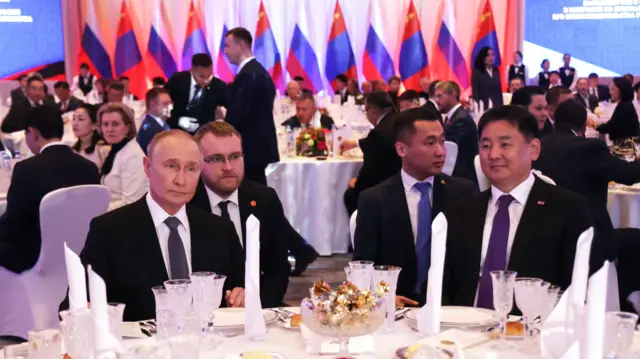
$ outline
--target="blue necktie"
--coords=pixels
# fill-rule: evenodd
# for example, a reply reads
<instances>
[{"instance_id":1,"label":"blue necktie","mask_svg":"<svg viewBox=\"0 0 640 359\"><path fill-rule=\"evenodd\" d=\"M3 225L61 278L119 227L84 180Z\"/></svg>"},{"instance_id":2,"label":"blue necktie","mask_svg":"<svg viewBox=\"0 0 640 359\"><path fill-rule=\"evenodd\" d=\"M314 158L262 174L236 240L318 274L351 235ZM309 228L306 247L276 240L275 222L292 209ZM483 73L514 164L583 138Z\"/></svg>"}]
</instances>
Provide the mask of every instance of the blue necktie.
<instances>
[{"instance_id":1,"label":"blue necktie","mask_svg":"<svg viewBox=\"0 0 640 359\"><path fill-rule=\"evenodd\" d=\"M429 198L429 192L431 188L431 184L427 182L423 182L417 183L414 186L421 194L418 206L418 222L416 246L417 272L417 280L415 290L419 295L422 291L422 284L427 280L430 263L431 241L431 225L432 219L431 210L431 206Z\"/></svg>"}]
</instances>

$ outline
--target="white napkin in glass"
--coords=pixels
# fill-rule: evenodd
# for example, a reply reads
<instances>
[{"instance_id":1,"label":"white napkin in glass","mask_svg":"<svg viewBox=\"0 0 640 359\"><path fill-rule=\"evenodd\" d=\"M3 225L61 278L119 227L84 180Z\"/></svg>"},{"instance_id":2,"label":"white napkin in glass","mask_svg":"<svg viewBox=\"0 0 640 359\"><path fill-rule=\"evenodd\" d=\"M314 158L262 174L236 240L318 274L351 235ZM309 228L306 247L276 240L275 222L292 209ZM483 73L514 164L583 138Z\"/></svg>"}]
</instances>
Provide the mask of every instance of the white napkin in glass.
<instances>
[{"instance_id":1,"label":"white napkin in glass","mask_svg":"<svg viewBox=\"0 0 640 359\"><path fill-rule=\"evenodd\" d=\"M417 323L419 332L428 336L433 336L440 332L440 315L442 291L442 285L446 246L447 230L448 226L446 218L442 212L435 219L432 224L431 253L431 262L428 277L428 281L426 297L426 304L418 311L417 318Z\"/></svg>"},{"instance_id":2,"label":"white napkin in glass","mask_svg":"<svg viewBox=\"0 0 640 359\"><path fill-rule=\"evenodd\" d=\"M245 280L245 336L250 339L255 340L262 340L266 337L267 333L266 325L263 316L260 295L260 239L259 241L260 223L256 216L250 215L246 223L246 239Z\"/></svg>"},{"instance_id":3,"label":"white napkin in glass","mask_svg":"<svg viewBox=\"0 0 640 359\"><path fill-rule=\"evenodd\" d=\"M68 248L68 247L65 241L64 245L65 259L67 275L69 287L69 305L70 309L78 309L87 308L87 296L86 283L85 270L78 255Z\"/></svg>"},{"instance_id":4,"label":"white napkin in glass","mask_svg":"<svg viewBox=\"0 0 640 359\"><path fill-rule=\"evenodd\" d=\"M106 292L106 286L104 280L92 270L90 264L88 267L89 288L91 303L91 311L94 321L94 359L110 359L116 357L116 352L122 352L121 343L114 337L109 328L109 320L107 299Z\"/></svg>"},{"instance_id":5,"label":"white napkin in glass","mask_svg":"<svg viewBox=\"0 0 640 359\"><path fill-rule=\"evenodd\" d=\"M606 312L608 283L610 274L611 262L606 261L600 270L593 275L589 281L586 314L586 329L583 336L580 341L580 359L600 359L604 357L605 318Z\"/></svg>"},{"instance_id":6,"label":"white napkin in glass","mask_svg":"<svg viewBox=\"0 0 640 359\"><path fill-rule=\"evenodd\" d=\"M310 127L316 129L321 128L321 112L316 110L312 116L312 118L310 122Z\"/></svg>"}]
</instances>

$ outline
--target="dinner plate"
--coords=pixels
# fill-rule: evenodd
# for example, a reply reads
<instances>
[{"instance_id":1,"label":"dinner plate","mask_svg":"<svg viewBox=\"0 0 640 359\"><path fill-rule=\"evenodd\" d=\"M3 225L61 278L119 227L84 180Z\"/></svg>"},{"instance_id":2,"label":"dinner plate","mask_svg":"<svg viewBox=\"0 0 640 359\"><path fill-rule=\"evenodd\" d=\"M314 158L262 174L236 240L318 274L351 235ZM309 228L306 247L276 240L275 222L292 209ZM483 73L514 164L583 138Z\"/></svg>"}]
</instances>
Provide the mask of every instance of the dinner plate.
<instances>
[{"instance_id":1,"label":"dinner plate","mask_svg":"<svg viewBox=\"0 0 640 359\"><path fill-rule=\"evenodd\" d=\"M301 326L291 326L291 319L294 314L300 314L300 307L288 307L282 308L283 310L278 314L278 318L274 325L286 329L299 331ZM287 312L287 315L283 315L283 312Z\"/></svg>"},{"instance_id":2,"label":"dinner plate","mask_svg":"<svg viewBox=\"0 0 640 359\"><path fill-rule=\"evenodd\" d=\"M403 347L396 350L396 356L400 359L409 359L409 357L408 353L409 347L407 346L408 347ZM440 359L450 359L454 357L454 354L448 350L438 347L434 348L439 352L441 353Z\"/></svg>"},{"instance_id":3,"label":"dinner plate","mask_svg":"<svg viewBox=\"0 0 640 359\"><path fill-rule=\"evenodd\" d=\"M215 311L214 324L214 328L219 329L243 329L245 320L245 312L244 308L222 308ZM277 314L271 310L263 310L263 315L266 325L270 324L277 320Z\"/></svg>"},{"instance_id":4,"label":"dinner plate","mask_svg":"<svg viewBox=\"0 0 640 359\"><path fill-rule=\"evenodd\" d=\"M482 308L455 306L443 306L441 309L441 324L447 326L461 326L465 327L476 326L489 326L497 324L499 321L499 317L495 311ZM411 322L416 323L417 321L417 314L419 309L411 309L405 314L405 318Z\"/></svg>"}]
</instances>

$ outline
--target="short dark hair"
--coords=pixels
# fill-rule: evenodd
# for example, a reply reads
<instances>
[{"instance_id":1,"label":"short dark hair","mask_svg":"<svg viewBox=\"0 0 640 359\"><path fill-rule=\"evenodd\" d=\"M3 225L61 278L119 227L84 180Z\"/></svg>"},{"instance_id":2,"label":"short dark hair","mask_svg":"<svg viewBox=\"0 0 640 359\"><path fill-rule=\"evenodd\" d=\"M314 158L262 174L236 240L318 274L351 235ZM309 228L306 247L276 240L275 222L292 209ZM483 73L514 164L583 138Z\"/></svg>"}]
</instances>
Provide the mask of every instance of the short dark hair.
<instances>
[{"instance_id":1,"label":"short dark hair","mask_svg":"<svg viewBox=\"0 0 640 359\"><path fill-rule=\"evenodd\" d=\"M567 88L563 86L557 86L548 90L545 96L546 101L548 105L555 106L558 104L559 99L561 95L570 94L571 94L571 91Z\"/></svg>"},{"instance_id":2,"label":"short dark hair","mask_svg":"<svg viewBox=\"0 0 640 359\"><path fill-rule=\"evenodd\" d=\"M589 79L595 78L596 79L600 78L599 77L597 73L590 73L588 76Z\"/></svg>"},{"instance_id":3,"label":"short dark hair","mask_svg":"<svg viewBox=\"0 0 640 359\"><path fill-rule=\"evenodd\" d=\"M41 136L45 139L49 140L62 138L64 125L60 109L53 105L45 105L41 106L35 107L28 112L24 119L24 127L28 133L30 127L39 131Z\"/></svg>"},{"instance_id":4,"label":"short dark hair","mask_svg":"<svg viewBox=\"0 0 640 359\"><path fill-rule=\"evenodd\" d=\"M435 94L437 86L440 82L440 80L435 80L433 81L432 81L429 87L429 97L435 97Z\"/></svg>"},{"instance_id":5,"label":"short dark hair","mask_svg":"<svg viewBox=\"0 0 640 359\"><path fill-rule=\"evenodd\" d=\"M519 89L513 93L511 101L511 105L515 105L520 106L526 108L531 105L532 101L534 95L540 95L544 96L545 94L544 90L537 86L526 86Z\"/></svg>"},{"instance_id":6,"label":"short dark hair","mask_svg":"<svg viewBox=\"0 0 640 359\"><path fill-rule=\"evenodd\" d=\"M159 77L154 77L152 80L153 85L163 85L163 87L166 83L165 79L163 77L157 76Z\"/></svg>"},{"instance_id":7,"label":"short dark hair","mask_svg":"<svg viewBox=\"0 0 640 359\"><path fill-rule=\"evenodd\" d=\"M227 32L226 37L231 36L233 36L235 40L243 42L249 47L253 46L252 45L252 41L253 41L251 33L245 28L241 27L237 27L232 29Z\"/></svg>"},{"instance_id":8,"label":"short dark hair","mask_svg":"<svg viewBox=\"0 0 640 359\"><path fill-rule=\"evenodd\" d=\"M118 82L113 82L109 84L108 89L109 90L114 89L112 90L120 91L124 91L124 85Z\"/></svg>"},{"instance_id":9,"label":"short dark hair","mask_svg":"<svg viewBox=\"0 0 640 359\"><path fill-rule=\"evenodd\" d=\"M564 53L563 55L563 59L566 55L567 56L571 57L571 54L569 53Z\"/></svg>"},{"instance_id":10,"label":"short dark hair","mask_svg":"<svg viewBox=\"0 0 640 359\"><path fill-rule=\"evenodd\" d=\"M29 87L31 83L35 81L42 82L44 85L44 81L41 77L33 75L29 77L27 81L27 87Z\"/></svg>"},{"instance_id":11,"label":"short dark hair","mask_svg":"<svg viewBox=\"0 0 640 359\"><path fill-rule=\"evenodd\" d=\"M402 81L400 77L398 76L391 76L388 80L388 84L390 84L395 81L399 82L401 83Z\"/></svg>"},{"instance_id":12,"label":"short dark hair","mask_svg":"<svg viewBox=\"0 0 640 359\"><path fill-rule=\"evenodd\" d=\"M376 107L380 109L390 109L395 110L393 102L391 98L387 92L377 91L378 92L373 92L367 95L365 99L365 102L370 105Z\"/></svg>"},{"instance_id":13,"label":"short dark hair","mask_svg":"<svg viewBox=\"0 0 640 359\"><path fill-rule=\"evenodd\" d=\"M79 67L80 69L84 69L89 70L89 66L86 62L82 62L84 63L81 63Z\"/></svg>"},{"instance_id":14,"label":"short dark hair","mask_svg":"<svg viewBox=\"0 0 640 359\"><path fill-rule=\"evenodd\" d=\"M130 80L128 76L123 76L119 77L118 81L122 81L124 80L128 81Z\"/></svg>"},{"instance_id":15,"label":"short dark hair","mask_svg":"<svg viewBox=\"0 0 640 359\"><path fill-rule=\"evenodd\" d=\"M628 101L632 101L634 96L633 89L631 84L628 80L623 77L615 77L612 81L618 89L620 93L620 102Z\"/></svg>"},{"instance_id":16,"label":"short dark hair","mask_svg":"<svg viewBox=\"0 0 640 359\"><path fill-rule=\"evenodd\" d=\"M21 81L23 79L27 77L27 74L24 74L24 73L20 75L16 78L17 81Z\"/></svg>"},{"instance_id":17,"label":"short dark hair","mask_svg":"<svg viewBox=\"0 0 640 359\"><path fill-rule=\"evenodd\" d=\"M195 54L192 56L191 65L193 67L201 67L205 68L210 67L214 64L213 63L211 58L209 54L204 53L197 53L199 54Z\"/></svg>"},{"instance_id":18,"label":"short dark hair","mask_svg":"<svg viewBox=\"0 0 640 359\"><path fill-rule=\"evenodd\" d=\"M549 77L550 76L554 74L560 76L560 73L558 71L554 70L555 71L550 71L549 73Z\"/></svg>"},{"instance_id":19,"label":"short dark hair","mask_svg":"<svg viewBox=\"0 0 640 359\"><path fill-rule=\"evenodd\" d=\"M640 90L640 81L638 81L633 87L634 92L638 92L636 91Z\"/></svg>"},{"instance_id":20,"label":"short dark hair","mask_svg":"<svg viewBox=\"0 0 640 359\"><path fill-rule=\"evenodd\" d=\"M563 128L576 131L584 131L587 118L587 111L584 105L581 104L574 99L565 101L558 105L554 113L554 128Z\"/></svg>"},{"instance_id":21,"label":"short dark hair","mask_svg":"<svg viewBox=\"0 0 640 359\"><path fill-rule=\"evenodd\" d=\"M415 121L441 121L441 116L431 109L425 108L412 108L397 114L393 127L396 141L401 141L406 138L406 134L416 134Z\"/></svg>"},{"instance_id":22,"label":"short dark hair","mask_svg":"<svg viewBox=\"0 0 640 359\"><path fill-rule=\"evenodd\" d=\"M526 110L519 106L509 105L491 108L483 114L478 123L478 129L479 137L481 138L483 130L488 124L499 121L506 121L518 129L518 130L528 141L539 137L539 133L538 124L536 118Z\"/></svg>"},{"instance_id":23,"label":"short dark hair","mask_svg":"<svg viewBox=\"0 0 640 359\"><path fill-rule=\"evenodd\" d=\"M336 80L346 84L347 82L348 84L348 79L346 75L342 74L340 74L336 76L335 79Z\"/></svg>"},{"instance_id":24,"label":"short dark hair","mask_svg":"<svg viewBox=\"0 0 640 359\"><path fill-rule=\"evenodd\" d=\"M622 77L627 80L630 84L633 84L634 78L633 74L627 73L622 76Z\"/></svg>"},{"instance_id":25,"label":"short dark hair","mask_svg":"<svg viewBox=\"0 0 640 359\"><path fill-rule=\"evenodd\" d=\"M297 82L298 81L304 81L304 78L301 76L296 76L292 79Z\"/></svg>"},{"instance_id":26,"label":"short dark hair","mask_svg":"<svg viewBox=\"0 0 640 359\"><path fill-rule=\"evenodd\" d=\"M523 55L521 51L518 50L514 52L514 53L519 55L520 59L523 59Z\"/></svg>"},{"instance_id":27,"label":"short dark hair","mask_svg":"<svg viewBox=\"0 0 640 359\"><path fill-rule=\"evenodd\" d=\"M404 101L419 102L420 98L420 97L417 91L413 90L409 89L411 90L407 90L400 95L398 97L398 101Z\"/></svg>"},{"instance_id":28,"label":"short dark hair","mask_svg":"<svg viewBox=\"0 0 640 359\"><path fill-rule=\"evenodd\" d=\"M540 66L542 68L545 62L549 62L549 60L547 59L543 59Z\"/></svg>"},{"instance_id":29,"label":"short dark hair","mask_svg":"<svg viewBox=\"0 0 640 359\"><path fill-rule=\"evenodd\" d=\"M164 88L151 88L151 89L147 91L145 98L145 103L147 108L149 108L152 101L156 100L161 94L165 94L170 95L168 90Z\"/></svg>"},{"instance_id":30,"label":"short dark hair","mask_svg":"<svg viewBox=\"0 0 640 359\"><path fill-rule=\"evenodd\" d=\"M70 88L68 82L64 81L59 81L54 84L54 89L58 89L60 88L65 90L69 90Z\"/></svg>"}]
</instances>

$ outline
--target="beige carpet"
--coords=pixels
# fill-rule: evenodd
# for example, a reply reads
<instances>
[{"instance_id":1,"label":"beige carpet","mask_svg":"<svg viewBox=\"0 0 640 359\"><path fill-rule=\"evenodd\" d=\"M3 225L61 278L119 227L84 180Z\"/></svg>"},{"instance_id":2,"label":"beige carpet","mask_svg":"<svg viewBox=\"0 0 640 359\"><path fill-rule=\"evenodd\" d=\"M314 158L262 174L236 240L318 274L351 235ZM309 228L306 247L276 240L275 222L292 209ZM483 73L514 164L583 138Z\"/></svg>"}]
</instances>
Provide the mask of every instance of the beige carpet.
<instances>
[{"instance_id":1,"label":"beige carpet","mask_svg":"<svg viewBox=\"0 0 640 359\"><path fill-rule=\"evenodd\" d=\"M352 254L342 254L340 255L334 255L330 257L320 257L313 263L309 267L300 277L289 277L290 280L287 292L285 295L285 302L292 306L299 306L301 300L309 296L309 290L316 281L322 279L333 286L338 284L346 279L344 268L352 258Z\"/></svg>"}]
</instances>

